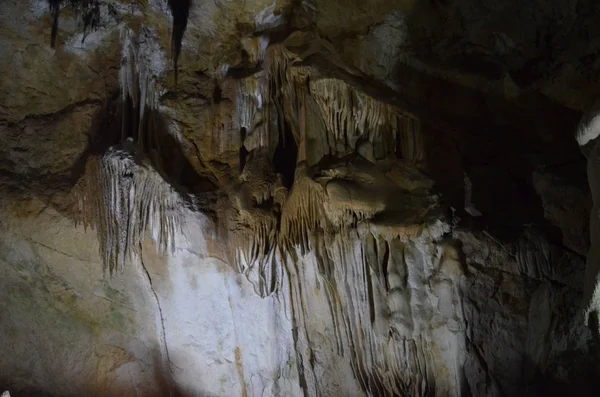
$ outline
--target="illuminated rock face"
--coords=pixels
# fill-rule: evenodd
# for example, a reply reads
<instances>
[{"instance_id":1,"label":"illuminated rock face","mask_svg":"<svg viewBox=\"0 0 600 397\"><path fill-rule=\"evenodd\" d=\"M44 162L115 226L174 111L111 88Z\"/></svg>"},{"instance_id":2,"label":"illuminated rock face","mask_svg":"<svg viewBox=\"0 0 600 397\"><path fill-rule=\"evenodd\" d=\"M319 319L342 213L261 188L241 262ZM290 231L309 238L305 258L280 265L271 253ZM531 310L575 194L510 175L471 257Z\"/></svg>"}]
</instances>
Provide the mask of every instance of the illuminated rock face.
<instances>
[{"instance_id":1,"label":"illuminated rock face","mask_svg":"<svg viewBox=\"0 0 600 397\"><path fill-rule=\"evenodd\" d=\"M577 98L561 81L577 82L582 78L556 66L586 59L584 47L557 53L547 76L540 72L538 49L528 48L530 32L520 32L512 24L528 19L522 3L508 2L506 16L462 4L404 1L226 1L206 2L50 1L33 0L0 5L0 104L0 388L16 396L408 396L597 395L600 369L593 337L584 320L598 311L596 247L587 243L590 200L582 159L572 138L580 114L566 107L582 109L588 105L592 83ZM578 128L577 141L587 154L589 185L595 202L598 121L593 110ZM584 18L588 6L581 3L575 17L551 1L538 6L539 20L562 15L564 24ZM435 23L444 15L458 15L467 22L489 41L465 36L459 25ZM596 202L590 220L592 244L597 240ZM431 57L423 43L446 65L443 70ZM561 36L547 44L563 49ZM572 35L589 25L577 23ZM580 311L582 294L587 312Z\"/></svg>"},{"instance_id":2,"label":"illuminated rock face","mask_svg":"<svg viewBox=\"0 0 600 397\"><path fill-rule=\"evenodd\" d=\"M142 248L138 261L113 278L103 277L94 234L72 226L71 222L53 211L43 211L39 217L18 223L2 234L3 256L2 260L3 348L2 373L14 394L44 392L54 395L169 395L169 391L188 396L223 395L302 395L297 382L298 377L288 301L274 297L260 298L246 279L220 260L207 257L200 219L189 227L195 238L191 244L182 234L176 237L178 248L170 257L158 257L151 246ZM39 224L55 225L39 231ZM64 230L58 239L54 227Z\"/></svg>"}]
</instances>

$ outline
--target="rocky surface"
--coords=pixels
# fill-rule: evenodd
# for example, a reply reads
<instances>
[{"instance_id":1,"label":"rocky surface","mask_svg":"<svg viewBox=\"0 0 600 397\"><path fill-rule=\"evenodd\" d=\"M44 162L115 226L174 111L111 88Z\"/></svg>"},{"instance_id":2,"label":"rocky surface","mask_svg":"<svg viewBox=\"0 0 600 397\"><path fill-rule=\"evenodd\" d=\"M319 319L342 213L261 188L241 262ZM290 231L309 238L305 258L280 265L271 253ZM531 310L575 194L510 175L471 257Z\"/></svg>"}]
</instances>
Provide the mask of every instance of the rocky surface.
<instances>
[{"instance_id":1,"label":"rocky surface","mask_svg":"<svg viewBox=\"0 0 600 397\"><path fill-rule=\"evenodd\" d=\"M16 396L460 396L593 396L599 390L597 324L586 327L590 288L596 276L586 259L592 198L586 177L587 142L574 139L580 117L596 101L600 10L592 0L515 2L347 0L247 1L8 0L0 3L0 361L0 388Z\"/></svg>"}]
</instances>

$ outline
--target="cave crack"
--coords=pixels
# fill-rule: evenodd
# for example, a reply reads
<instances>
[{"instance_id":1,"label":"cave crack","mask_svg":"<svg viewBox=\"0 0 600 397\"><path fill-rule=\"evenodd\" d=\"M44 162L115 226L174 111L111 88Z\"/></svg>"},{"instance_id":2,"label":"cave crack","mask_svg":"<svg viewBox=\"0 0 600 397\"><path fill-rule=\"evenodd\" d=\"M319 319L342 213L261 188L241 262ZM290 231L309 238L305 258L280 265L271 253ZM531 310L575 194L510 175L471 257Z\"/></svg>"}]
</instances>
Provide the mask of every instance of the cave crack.
<instances>
[{"instance_id":1,"label":"cave crack","mask_svg":"<svg viewBox=\"0 0 600 397\"><path fill-rule=\"evenodd\" d=\"M158 295L153 284L152 278L143 260L142 244L140 240L139 245L139 262L148 282L148 285L155 300L158 311L161 331L162 346L164 351L160 353L164 355L164 359L166 362L166 368L169 372L168 380L169 386L169 397L173 397L173 377L172 362L170 358L169 350L166 335L166 328L165 328L163 312Z\"/></svg>"}]
</instances>

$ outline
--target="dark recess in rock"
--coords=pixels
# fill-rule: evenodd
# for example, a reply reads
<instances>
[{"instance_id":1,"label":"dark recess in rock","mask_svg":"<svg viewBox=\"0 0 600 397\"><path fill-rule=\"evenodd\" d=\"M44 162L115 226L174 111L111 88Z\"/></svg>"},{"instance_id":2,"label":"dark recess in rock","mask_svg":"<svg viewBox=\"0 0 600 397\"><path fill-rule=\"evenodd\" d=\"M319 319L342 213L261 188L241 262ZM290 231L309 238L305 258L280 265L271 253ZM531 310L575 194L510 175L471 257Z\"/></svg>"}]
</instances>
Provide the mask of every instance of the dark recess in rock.
<instances>
[{"instance_id":1,"label":"dark recess in rock","mask_svg":"<svg viewBox=\"0 0 600 397\"><path fill-rule=\"evenodd\" d=\"M293 184L297 160L298 148L293 135L288 125L284 125L279 137L279 142L275 150L273 161L276 172L282 175L284 186L289 189Z\"/></svg>"}]
</instances>

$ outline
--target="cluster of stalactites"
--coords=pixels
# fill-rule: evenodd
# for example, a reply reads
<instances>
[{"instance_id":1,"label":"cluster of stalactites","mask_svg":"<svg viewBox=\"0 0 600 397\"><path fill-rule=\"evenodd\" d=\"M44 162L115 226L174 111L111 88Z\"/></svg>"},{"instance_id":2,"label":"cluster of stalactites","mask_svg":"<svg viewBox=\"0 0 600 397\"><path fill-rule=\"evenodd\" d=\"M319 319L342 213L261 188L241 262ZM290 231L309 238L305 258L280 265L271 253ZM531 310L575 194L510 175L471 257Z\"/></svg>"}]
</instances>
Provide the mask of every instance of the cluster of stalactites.
<instances>
[{"instance_id":1,"label":"cluster of stalactites","mask_svg":"<svg viewBox=\"0 0 600 397\"><path fill-rule=\"evenodd\" d=\"M308 73L301 68L290 66L299 59L282 45L274 45L262 50L261 55L264 51L264 71L238 81L238 87L236 108L239 127L245 129L247 137L243 143L249 151L261 146L274 149L278 142L280 129L284 118L287 120L292 129L297 142L300 138L297 129L297 109L299 104L304 101L304 88Z\"/></svg>"},{"instance_id":2,"label":"cluster of stalactites","mask_svg":"<svg viewBox=\"0 0 600 397\"><path fill-rule=\"evenodd\" d=\"M229 232L229 238L232 247L236 247L235 256L232 261L238 271L246 276L253 284L257 293L264 297L274 292L280 279L275 260L277 244L277 217L272 211L276 208L280 209L284 205L287 195L287 190L283 185L280 175L276 175L269 157L268 148L258 148L251 153L251 160L247 162L239 178L239 184L236 189L236 196L235 201L238 212L237 219ZM274 207L268 211L269 206Z\"/></svg>"},{"instance_id":3,"label":"cluster of stalactites","mask_svg":"<svg viewBox=\"0 0 600 397\"><path fill-rule=\"evenodd\" d=\"M393 105L383 102L356 89L342 80L314 75L311 69L299 64L300 58L283 45L273 45L267 49L265 57L265 70L261 77L260 104L266 108L265 115L273 108L278 109L289 125L300 148L299 161L307 160L313 165L325 154L344 155L356 150L362 151L365 141L369 143L371 153L366 154L369 159L382 158L389 153L397 151L398 156L417 164L425 160L423 137L418 119ZM253 94L253 98L258 98L258 94ZM247 92L260 92L256 90Z\"/></svg>"},{"instance_id":4,"label":"cluster of stalactites","mask_svg":"<svg viewBox=\"0 0 600 397\"><path fill-rule=\"evenodd\" d=\"M173 252L176 233L181 230L185 220L186 211L192 200L185 201L153 168L137 164L130 150L110 148L104 155L91 157L87 163L85 177L80 188L80 201L84 225L94 227L97 231L100 243L100 253L110 274L119 269L123 269L125 263L135 258L146 235L154 240L158 251L162 254Z\"/></svg>"},{"instance_id":5,"label":"cluster of stalactites","mask_svg":"<svg viewBox=\"0 0 600 397\"><path fill-rule=\"evenodd\" d=\"M432 229L424 227L418 235L387 238L367 228L362 228L345 233L325 234L314 233L310 235L311 255L293 260L300 262L290 266L292 289L302 290L302 284L307 277L314 278L313 269L304 270L314 257L320 294L327 302L333 323L331 335L338 354L349 358L353 372L367 395L421 397L434 394L436 383L435 375L442 368L453 373L457 368L447 366L448 362L430 354L438 348L432 343L431 332L451 333L427 320L435 311L436 300L430 294L437 294L436 285L443 279L444 287L450 295L456 292L448 283L447 276L449 272L442 268L443 251L438 242L440 236L435 225ZM297 323L311 322L310 304L300 294L294 303L297 308L295 315ZM460 310L455 315L459 323L461 316ZM454 281L461 275L450 275ZM310 359L300 354L299 360Z\"/></svg>"},{"instance_id":6,"label":"cluster of stalactites","mask_svg":"<svg viewBox=\"0 0 600 397\"><path fill-rule=\"evenodd\" d=\"M246 213L242 215L244 224L241 229L230 231L230 241L233 247L238 247L233 251L234 257L232 262L239 274L244 274L253 285L255 292L262 297L268 296L278 289L282 270L278 263L278 250L276 242L277 226L276 219L266 214L251 214Z\"/></svg>"},{"instance_id":7,"label":"cluster of stalactites","mask_svg":"<svg viewBox=\"0 0 600 397\"><path fill-rule=\"evenodd\" d=\"M124 27L121 32L122 50L122 57L119 75L121 90L121 98L123 105L123 111L125 115L127 102L129 99L133 107L134 115L137 120L137 128L135 139L142 146L144 137L143 122L146 112L156 110L158 106L158 94L155 88L155 81L159 72L156 68L157 61L160 57L150 36L150 32L144 29L138 37L130 28ZM122 129L123 133L129 129L123 124ZM123 123L127 122L127 118L123 117ZM122 139L127 138L122 135Z\"/></svg>"},{"instance_id":8,"label":"cluster of stalactites","mask_svg":"<svg viewBox=\"0 0 600 397\"><path fill-rule=\"evenodd\" d=\"M236 106L237 120L240 129L245 131L243 144L249 152L258 148L266 148L272 152L277 143L278 121L278 116L276 108L271 105L267 90L268 89L264 74L258 74L238 81Z\"/></svg>"},{"instance_id":9,"label":"cluster of stalactites","mask_svg":"<svg viewBox=\"0 0 600 397\"><path fill-rule=\"evenodd\" d=\"M396 133L396 141L399 142L399 155L403 158L415 164L419 164L426 160L425 145L423 134L421 130L420 120L410 116L403 116L400 121Z\"/></svg>"},{"instance_id":10,"label":"cluster of stalactites","mask_svg":"<svg viewBox=\"0 0 600 397\"><path fill-rule=\"evenodd\" d=\"M365 173L347 174L335 172L312 175L311 167L326 153L341 156L359 150L359 146L366 141L374 147L392 139L391 146L405 159L417 164L425 159L419 121L393 106L377 100L339 80L311 78L311 70L297 65L298 57L279 44L267 48L263 74L239 82L237 107L239 124L251 134L259 122L264 123L271 109L276 109L292 131L300 152L304 143L306 152L319 150L314 163L299 155L292 188L273 202L281 204L277 215L264 210L264 201L276 196L273 179L277 175L266 165L271 159L261 145L249 144L246 149L255 151L254 164L246 164L239 179L248 191L245 205L233 223L238 228L230 231L230 241L236 248L235 267L252 282L261 297L277 289L280 264L289 265L289 274L301 273L300 256L313 251L334 321L336 345L351 361L353 370L369 395L394 396L423 396L431 394L433 360L428 353L435 349L426 339L419 337L420 325L412 321L410 304L428 309L426 296L422 296L409 278L407 268L420 264L423 281L431 279L439 258L435 241L449 229L443 222L427 223L427 215L437 201L433 198L410 201L410 197L396 197L391 211L405 222L375 223L376 216L388 210L387 190L395 188L359 180ZM298 324L302 324L301 307L294 315ZM302 282L301 277L290 277L290 283ZM415 217L404 217L405 212L415 213ZM303 303L295 301L295 311ZM302 285L294 285L293 290L300 290ZM376 253L367 258L368 250ZM377 285L379 297L373 293ZM372 289L366 286L372 280Z\"/></svg>"},{"instance_id":11,"label":"cluster of stalactites","mask_svg":"<svg viewBox=\"0 0 600 397\"><path fill-rule=\"evenodd\" d=\"M263 65L265 70L256 75L238 81L237 117L239 126L245 130L249 137L244 142L247 150L277 144L278 128L282 128L284 120L290 129L299 148L298 162L305 161L315 165L324 155L344 155L357 151L372 161L386 157L389 153L396 152L399 157L418 164L425 160L423 137L418 119L395 106L377 99L353 87L342 80L318 76L308 67L300 65L300 58L283 44L276 44L266 48Z\"/></svg>"},{"instance_id":12,"label":"cluster of stalactites","mask_svg":"<svg viewBox=\"0 0 600 397\"><path fill-rule=\"evenodd\" d=\"M302 174L302 169L296 172L296 180L286 200L281 216L280 244L288 250L298 246L305 252L310 249L309 234L311 230L325 230L327 226L323 204L326 198L324 190L322 186Z\"/></svg>"},{"instance_id":13,"label":"cluster of stalactites","mask_svg":"<svg viewBox=\"0 0 600 397\"><path fill-rule=\"evenodd\" d=\"M361 153L359 142L371 142L371 149L384 146L383 153L399 149L401 157L416 163L424 159L422 137L418 120L395 107L374 98L340 80L319 78L311 78L311 69L298 65L299 57L281 44L269 46L265 51L264 72L238 80L236 107L237 119L240 128L245 130L244 145L249 154L239 179L256 206L274 198L282 210L268 222L257 221L255 226L248 226L249 233L240 233L235 239L240 245L241 256L249 267L261 262L260 256L267 258L272 252L269 247L279 246L289 250L299 245L303 251L310 250L310 232L317 230L335 233L347 228L355 228L385 209L381 202L357 203L356 199L328 200L328 189L301 172L307 170L301 164L309 158L306 165L315 164L325 154L345 155L356 150ZM264 165L271 164L273 151L281 138L284 119L299 148L296 175L291 192L281 188L273 169ZM363 154L373 160L373 154ZM277 215L281 218L279 223L275 221Z\"/></svg>"},{"instance_id":14,"label":"cluster of stalactites","mask_svg":"<svg viewBox=\"0 0 600 397\"><path fill-rule=\"evenodd\" d=\"M398 130L398 120L400 115L395 107L377 100L355 89L346 83L336 79L310 80L310 94L318 104L328 132L332 134L336 139L346 143L353 149L356 145L356 141L362 137L372 142L380 138L385 129Z\"/></svg>"},{"instance_id":15,"label":"cluster of stalactites","mask_svg":"<svg viewBox=\"0 0 600 397\"><path fill-rule=\"evenodd\" d=\"M154 167L161 166L156 164L150 165L148 155L144 153L145 141L152 140L153 126L144 120L158 109L158 97L155 87L155 81L160 71L161 54L149 31L142 29L142 33L137 37L130 28L124 28L121 33L123 49L120 73L121 99L123 105L120 143L110 147L104 154L91 156L87 161L85 175L77 186L84 225L96 228L100 243L100 253L108 270L112 273L137 256L143 240L148 236L153 239L160 253L165 254L174 250L174 238L184 223L186 209L195 207L193 197L182 197L163 177Z\"/></svg>"},{"instance_id":16,"label":"cluster of stalactites","mask_svg":"<svg viewBox=\"0 0 600 397\"><path fill-rule=\"evenodd\" d=\"M334 153L343 154L356 150L372 161L376 158L383 158L389 152L399 150L399 156L414 163L421 163L424 159L424 147L419 120L412 116L404 113L394 106L376 99L342 81L335 79L310 80L310 95L318 105L320 115L323 119L327 135L331 137L328 141L330 152ZM369 142L369 146L372 153L362 153L360 143Z\"/></svg>"},{"instance_id":17,"label":"cluster of stalactites","mask_svg":"<svg viewBox=\"0 0 600 397\"><path fill-rule=\"evenodd\" d=\"M315 231L331 235L343 234L349 230L369 230L390 239L399 238L416 238L427 230L438 235L446 234L445 224L440 222L429 223L428 213L437 205L437 197L414 198L410 196L397 196L398 200L407 201L401 206L391 211L388 224L376 222L376 216L388 210L386 201L383 197L384 192L375 193L367 188L359 187L342 179L334 179L323 184L317 182L306 176L299 176L288 196L282 211L281 220L281 233L279 237L279 243L288 250L299 246L304 253L310 250L310 234ZM402 215L402 219L398 219L398 208L403 208L407 215Z\"/></svg>"},{"instance_id":18,"label":"cluster of stalactites","mask_svg":"<svg viewBox=\"0 0 600 397\"><path fill-rule=\"evenodd\" d=\"M295 77L299 75L302 68L291 67L300 60L297 55L290 51L282 44L269 46L266 51L264 64L265 76L268 82L269 96L272 98L279 98L290 95L297 91L295 86L296 81Z\"/></svg>"},{"instance_id":19,"label":"cluster of stalactites","mask_svg":"<svg viewBox=\"0 0 600 397\"><path fill-rule=\"evenodd\" d=\"M69 6L74 13L79 16L79 23L83 31L83 42L87 34L99 28L107 22L106 19L117 19L117 7L109 1L105 0L47 0L53 19L53 23L51 33L51 48L55 48L56 40L58 32L59 18L62 6Z\"/></svg>"}]
</instances>

